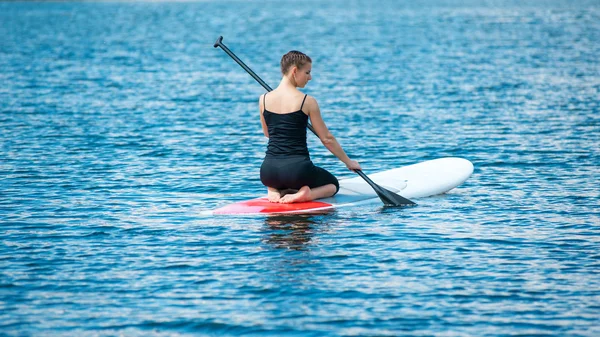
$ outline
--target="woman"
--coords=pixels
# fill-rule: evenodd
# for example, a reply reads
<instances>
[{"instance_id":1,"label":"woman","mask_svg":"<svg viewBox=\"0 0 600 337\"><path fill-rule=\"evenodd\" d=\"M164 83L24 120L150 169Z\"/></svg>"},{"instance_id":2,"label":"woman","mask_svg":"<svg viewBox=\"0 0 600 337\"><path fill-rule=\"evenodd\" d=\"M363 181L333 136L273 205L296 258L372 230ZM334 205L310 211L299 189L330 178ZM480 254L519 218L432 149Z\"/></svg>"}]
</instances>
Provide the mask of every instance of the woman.
<instances>
[{"instance_id":1,"label":"woman","mask_svg":"<svg viewBox=\"0 0 600 337\"><path fill-rule=\"evenodd\" d=\"M282 57L281 64L282 80L276 89L267 94L261 95L259 102L260 117L264 134L269 140L265 158L261 167L260 173L261 181L268 189L268 200L272 202L286 203L303 202L333 196L339 191L339 181L329 172L314 165L310 159L306 141L306 127L309 119L323 145L343 162L351 170L361 170L359 163L349 158L335 138L329 131L322 118L317 101L312 97L304 94L296 88L304 88L311 79L312 60L306 55L297 51L291 51Z\"/></svg>"}]
</instances>

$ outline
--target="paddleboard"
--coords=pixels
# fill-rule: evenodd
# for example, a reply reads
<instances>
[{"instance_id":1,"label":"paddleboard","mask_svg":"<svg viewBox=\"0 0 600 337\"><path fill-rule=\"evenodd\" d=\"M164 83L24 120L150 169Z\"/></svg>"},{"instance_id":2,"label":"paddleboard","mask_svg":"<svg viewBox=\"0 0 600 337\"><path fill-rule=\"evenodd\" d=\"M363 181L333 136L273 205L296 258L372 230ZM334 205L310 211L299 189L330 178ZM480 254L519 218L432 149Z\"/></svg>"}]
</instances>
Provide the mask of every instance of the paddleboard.
<instances>
[{"instance_id":1,"label":"paddleboard","mask_svg":"<svg viewBox=\"0 0 600 337\"><path fill-rule=\"evenodd\" d=\"M391 191L409 199L426 197L445 193L458 186L468 179L473 171L473 164L466 159L453 157L446 157L414 164L369 175L369 178L379 185ZM309 213L364 204L381 202L374 190L360 176L339 180L340 186L339 192L335 196L302 203L282 204L269 202L266 197L238 202L207 212L214 215L256 214Z\"/></svg>"}]
</instances>

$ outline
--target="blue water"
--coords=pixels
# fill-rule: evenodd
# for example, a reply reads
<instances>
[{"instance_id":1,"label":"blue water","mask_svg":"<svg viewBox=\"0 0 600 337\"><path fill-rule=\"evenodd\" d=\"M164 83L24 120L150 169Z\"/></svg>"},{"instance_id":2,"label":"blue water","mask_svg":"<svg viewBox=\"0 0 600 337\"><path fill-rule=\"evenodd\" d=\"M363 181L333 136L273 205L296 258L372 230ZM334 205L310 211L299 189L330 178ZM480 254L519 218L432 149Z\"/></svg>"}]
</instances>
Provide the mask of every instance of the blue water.
<instances>
[{"instance_id":1,"label":"blue water","mask_svg":"<svg viewBox=\"0 0 600 337\"><path fill-rule=\"evenodd\" d=\"M527 335L600 336L600 5L595 1L432 1L416 4L395 1L243 2L215 1L184 3L0 3L0 336L239 336L395 336L400 335L475 336ZM258 175L266 144L258 118L257 101L263 89L222 51L211 46L218 36L271 86L278 85L280 55L295 48L313 57L313 80L304 92L316 96L332 133L368 173L446 156L466 157L476 165L469 181L445 195L417 200L417 208L385 209L378 205L344 209L325 215L266 217L202 217L200 212L265 193ZM314 161L342 178L353 175L310 135L309 146Z\"/></svg>"}]
</instances>

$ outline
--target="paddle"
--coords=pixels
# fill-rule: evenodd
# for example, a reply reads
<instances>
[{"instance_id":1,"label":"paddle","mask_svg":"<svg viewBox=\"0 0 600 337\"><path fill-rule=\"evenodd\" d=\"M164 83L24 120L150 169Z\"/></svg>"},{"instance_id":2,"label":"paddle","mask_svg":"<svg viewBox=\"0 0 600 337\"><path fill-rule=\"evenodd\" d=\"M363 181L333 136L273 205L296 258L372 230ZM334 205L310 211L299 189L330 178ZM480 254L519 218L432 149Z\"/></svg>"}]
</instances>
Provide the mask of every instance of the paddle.
<instances>
[{"instance_id":1,"label":"paddle","mask_svg":"<svg viewBox=\"0 0 600 337\"><path fill-rule=\"evenodd\" d=\"M371 186L386 206L409 206L416 205L415 203L374 183L369 177L360 170L353 170ZM222 43L223 37L219 36L214 45L214 48L220 47L260 84L269 92L274 90L269 86L241 60ZM310 123L308 123L308 127L314 134L318 136L316 132Z\"/></svg>"}]
</instances>

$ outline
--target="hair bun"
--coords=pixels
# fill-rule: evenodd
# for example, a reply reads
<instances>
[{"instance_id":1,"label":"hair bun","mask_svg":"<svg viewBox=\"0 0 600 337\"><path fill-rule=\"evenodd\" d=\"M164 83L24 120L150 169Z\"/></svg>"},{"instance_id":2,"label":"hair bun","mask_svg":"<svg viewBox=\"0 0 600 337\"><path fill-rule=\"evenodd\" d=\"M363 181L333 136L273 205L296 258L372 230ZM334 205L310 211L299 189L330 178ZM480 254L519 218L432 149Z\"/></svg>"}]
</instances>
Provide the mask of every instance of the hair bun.
<instances>
[{"instance_id":1,"label":"hair bun","mask_svg":"<svg viewBox=\"0 0 600 337\"><path fill-rule=\"evenodd\" d=\"M287 53L282 57L281 62L281 70L282 74L286 74L291 67L295 66L298 68L304 67L303 66L308 63L313 63L310 57L300 51L292 50Z\"/></svg>"}]
</instances>

